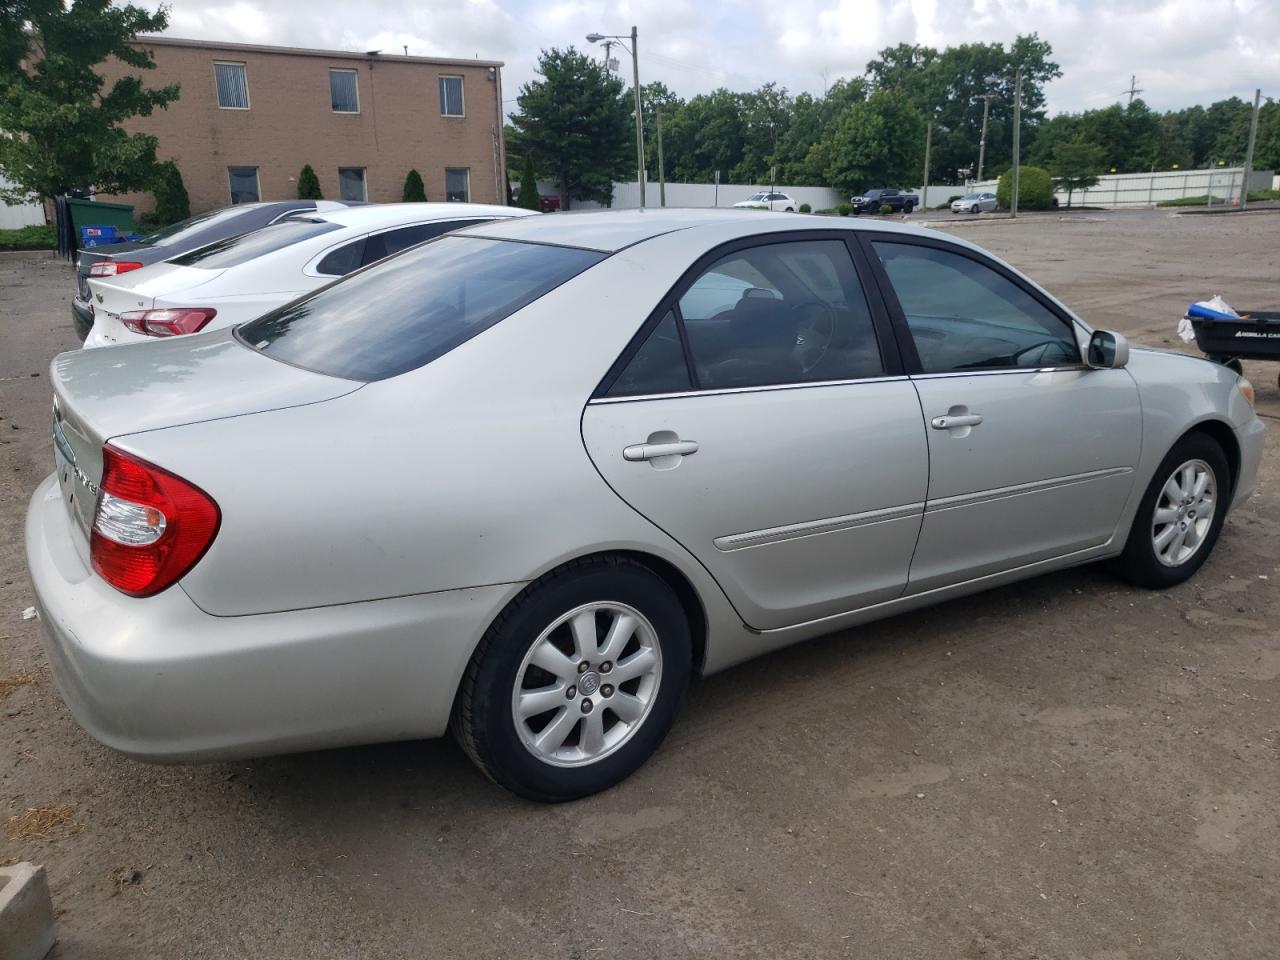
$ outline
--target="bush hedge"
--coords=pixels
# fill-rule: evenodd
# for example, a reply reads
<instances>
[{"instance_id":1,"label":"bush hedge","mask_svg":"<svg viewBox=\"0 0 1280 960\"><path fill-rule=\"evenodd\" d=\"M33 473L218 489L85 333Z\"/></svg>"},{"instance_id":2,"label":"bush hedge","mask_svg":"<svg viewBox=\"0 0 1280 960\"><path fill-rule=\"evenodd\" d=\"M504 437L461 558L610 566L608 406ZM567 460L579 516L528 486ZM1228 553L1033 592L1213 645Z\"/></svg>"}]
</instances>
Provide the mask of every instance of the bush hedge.
<instances>
[{"instance_id":1,"label":"bush hedge","mask_svg":"<svg viewBox=\"0 0 1280 960\"><path fill-rule=\"evenodd\" d=\"M310 164L305 164L301 170L297 182L297 199L304 199L321 200L323 196L318 178Z\"/></svg>"},{"instance_id":2,"label":"bush hedge","mask_svg":"<svg viewBox=\"0 0 1280 960\"><path fill-rule=\"evenodd\" d=\"M159 226L167 226L188 219L191 215L189 196L178 168L171 159L159 164L152 189L155 205L151 216Z\"/></svg>"},{"instance_id":3,"label":"bush hedge","mask_svg":"<svg viewBox=\"0 0 1280 960\"><path fill-rule=\"evenodd\" d=\"M803 213L811 213L812 211L811 205L807 203L801 203L798 209L798 212Z\"/></svg>"},{"instance_id":4,"label":"bush hedge","mask_svg":"<svg viewBox=\"0 0 1280 960\"><path fill-rule=\"evenodd\" d=\"M54 225L38 225L6 230L0 230L0 250L6 251L21 250L34 250L55 249L56 245Z\"/></svg>"},{"instance_id":5,"label":"bush hedge","mask_svg":"<svg viewBox=\"0 0 1280 960\"><path fill-rule=\"evenodd\" d=\"M846 203L840 203L835 209L838 216L848 216L851 211L851 206Z\"/></svg>"},{"instance_id":6,"label":"bush hedge","mask_svg":"<svg viewBox=\"0 0 1280 960\"><path fill-rule=\"evenodd\" d=\"M415 169L411 169L407 174L403 188L402 195L403 202L427 202L427 197L424 183L419 172Z\"/></svg>"},{"instance_id":7,"label":"bush hedge","mask_svg":"<svg viewBox=\"0 0 1280 960\"><path fill-rule=\"evenodd\" d=\"M1049 172L1043 168L1031 166L1019 166L1019 208L1029 210L1048 210L1055 206L1053 181ZM1000 176L997 188L997 200L1000 207L1007 210L1011 207L1012 170Z\"/></svg>"}]
</instances>

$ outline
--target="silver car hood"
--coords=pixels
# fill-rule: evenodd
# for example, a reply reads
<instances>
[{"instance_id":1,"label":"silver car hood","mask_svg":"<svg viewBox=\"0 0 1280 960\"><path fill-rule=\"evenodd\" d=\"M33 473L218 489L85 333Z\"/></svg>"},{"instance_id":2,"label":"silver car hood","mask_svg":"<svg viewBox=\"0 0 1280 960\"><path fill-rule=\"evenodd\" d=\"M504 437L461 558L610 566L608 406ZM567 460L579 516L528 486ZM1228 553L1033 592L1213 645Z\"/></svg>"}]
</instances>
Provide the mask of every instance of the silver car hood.
<instances>
[{"instance_id":1,"label":"silver car hood","mask_svg":"<svg viewBox=\"0 0 1280 960\"><path fill-rule=\"evenodd\" d=\"M208 334L158 339L154 342L75 351L58 355L52 362L51 374L58 401L99 443L116 436L318 402L349 394L364 384L310 372L269 359L236 341L230 328Z\"/></svg>"}]
</instances>

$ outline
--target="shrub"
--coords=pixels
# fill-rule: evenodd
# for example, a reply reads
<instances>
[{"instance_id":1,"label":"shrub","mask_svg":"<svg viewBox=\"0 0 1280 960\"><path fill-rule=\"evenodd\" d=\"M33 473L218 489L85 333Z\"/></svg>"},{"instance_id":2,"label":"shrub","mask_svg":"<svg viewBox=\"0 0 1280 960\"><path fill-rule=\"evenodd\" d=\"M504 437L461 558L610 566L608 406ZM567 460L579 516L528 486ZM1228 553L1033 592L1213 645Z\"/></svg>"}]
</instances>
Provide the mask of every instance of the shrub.
<instances>
[{"instance_id":1,"label":"shrub","mask_svg":"<svg viewBox=\"0 0 1280 960\"><path fill-rule=\"evenodd\" d=\"M152 188L155 205L152 216L158 226L166 226L188 219L191 215L189 197L179 170L173 160L168 160L158 165Z\"/></svg>"},{"instance_id":2,"label":"shrub","mask_svg":"<svg viewBox=\"0 0 1280 960\"><path fill-rule=\"evenodd\" d=\"M838 216L848 216L851 211L851 206L846 203L841 203L834 209Z\"/></svg>"},{"instance_id":3,"label":"shrub","mask_svg":"<svg viewBox=\"0 0 1280 960\"><path fill-rule=\"evenodd\" d=\"M1019 166L1019 208L1030 210L1047 210L1053 207L1054 191L1052 178L1048 171L1040 167L1028 166ZM1001 208L1009 209L1011 204L1011 171L1000 176L997 188L997 200Z\"/></svg>"},{"instance_id":4,"label":"shrub","mask_svg":"<svg viewBox=\"0 0 1280 960\"><path fill-rule=\"evenodd\" d=\"M404 183L402 197L403 202L426 202L427 198L424 183L417 169L411 169L407 175Z\"/></svg>"},{"instance_id":5,"label":"shrub","mask_svg":"<svg viewBox=\"0 0 1280 960\"><path fill-rule=\"evenodd\" d=\"M310 164L305 164L301 170L297 182L297 199L307 199L318 200L323 199L322 193L318 178Z\"/></svg>"},{"instance_id":6,"label":"shrub","mask_svg":"<svg viewBox=\"0 0 1280 960\"><path fill-rule=\"evenodd\" d=\"M889 214L893 212L893 208L889 204L885 203L880 205L878 212L882 215Z\"/></svg>"},{"instance_id":7,"label":"shrub","mask_svg":"<svg viewBox=\"0 0 1280 960\"><path fill-rule=\"evenodd\" d=\"M54 249L56 245L55 229L53 225L37 225L8 230L0 230L0 250L33 250Z\"/></svg>"},{"instance_id":8,"label":"shrub","mask_svg":"<svg viewBox=\"0 0 1280 960\"><path fill-rule=\"evenodd\" d=\"M812 211L811 205L807 203L801 203L798 209L799 213L811 213Z\"/></svg>"},{"instance_id":9,"label":"shrub","mask_svg":"<svg viewBox=\"0 0 1280 960\"><path fill-rule=\"evenodd\" d=\"M517 205L522 208L536 211L540 209L540 201L536 181L536 174L532 154L530 153L525 156L521 171L519 196L517 200Z\"/></svg>"}]
</instances>

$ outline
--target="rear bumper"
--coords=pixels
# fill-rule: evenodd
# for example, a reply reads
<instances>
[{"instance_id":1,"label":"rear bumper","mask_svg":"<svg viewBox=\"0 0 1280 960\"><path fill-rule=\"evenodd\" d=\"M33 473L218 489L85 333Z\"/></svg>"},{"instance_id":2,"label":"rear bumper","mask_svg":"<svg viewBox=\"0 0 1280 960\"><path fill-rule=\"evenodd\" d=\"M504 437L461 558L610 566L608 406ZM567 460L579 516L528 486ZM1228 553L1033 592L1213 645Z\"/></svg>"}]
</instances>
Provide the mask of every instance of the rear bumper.
<instances>
[{"instance_id":1,"label":"rear bumper","mask_svg":"<svg viewBox=\"0 0 1280 960\"><path fill-rule=\"evenodd\" d=\"M95 739L142 760L183 762L287 752L370 742L438 736L446 730L458 681L484 628L520 586L495 586L255 616L215 617L201 611L178 585L148 599L133 599L114 590L85 566L54 476L35 490L25 523L27 557L53 677L75 718Z\"/></svg>"},{"instance_id":2,"label":"rear bumper","mask_svg":"<svg viewBox=\"0 0 1280 960\"><path fill-rule=\"evenodd\" d=\"M74 327L79 340L84 341L91 331L94 324L94 315L89 303L80 299L78 295L72 299L72 314Z\"/></svg>"}]
</instances>

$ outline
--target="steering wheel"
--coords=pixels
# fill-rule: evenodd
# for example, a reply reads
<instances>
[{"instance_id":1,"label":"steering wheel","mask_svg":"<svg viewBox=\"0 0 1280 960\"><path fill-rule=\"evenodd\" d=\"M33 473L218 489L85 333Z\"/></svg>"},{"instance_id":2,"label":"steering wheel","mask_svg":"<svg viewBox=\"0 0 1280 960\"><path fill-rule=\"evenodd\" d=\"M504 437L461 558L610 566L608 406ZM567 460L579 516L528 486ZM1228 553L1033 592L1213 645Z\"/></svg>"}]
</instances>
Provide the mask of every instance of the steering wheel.
<instances>
[{"instance_id":1,"label":"steering wheel","mask_svg":"<svg viewBox=\"0 0 1280 960\"><path fill-rule=\"evenodd\" d=\"M836 313L829 304L817 299L811 299L797 304L791 308L791 313L796 317L797 335L797 347L800 353L802 374L806 375L816 368L826 356L834 339L836 324Z\"/></svg>"}]
</instances>

